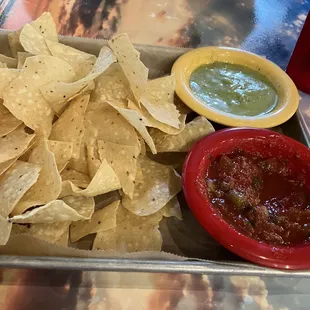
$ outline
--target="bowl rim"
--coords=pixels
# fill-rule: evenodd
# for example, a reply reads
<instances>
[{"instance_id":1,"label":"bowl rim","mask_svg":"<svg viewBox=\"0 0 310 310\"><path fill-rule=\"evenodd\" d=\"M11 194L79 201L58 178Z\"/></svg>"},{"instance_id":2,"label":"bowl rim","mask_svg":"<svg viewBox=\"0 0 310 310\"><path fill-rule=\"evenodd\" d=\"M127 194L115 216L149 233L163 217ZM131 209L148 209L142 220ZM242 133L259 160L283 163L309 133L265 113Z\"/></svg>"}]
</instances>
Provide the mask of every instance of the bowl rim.
<instances>
[{"instance_id":1,"label":"bowl rim","mask_svg":"<svg viewBox=\"0 0 310 310\"><path fill-rule=\"evenodd\" d=\"M272 128L279 125L291 118L298 108L299 102L299 96L298 91L294 83L288 75L279 67L274 63L259 55L236 48L211 46L194 49L184 54L177 59L173 65L172 70L176 80L176 93L184 103L197 113L204 116L213 121L231 127L237 126L242 127ZM200 65L214 62L215 61L222 61L234 64L243 65L259 72L267 77L277 90L278 97L278 101L283 103L282 107L264 115L252 116L247 117L226 113L208 106L200 101L192 92L189 85L190 74ZM281 89L280 96L278 89ZM218 60L223 58L228 60Z\"/></svg>"},{"instance_id":2,"label":"bowl rim","mask_svg":"<svg viewBox=\"0 0 310 310\"><path fill-rule=\"evenodd\" d=\"M215 132L207 136L196 143L188 154L184 163L182 173L182 184L185 197L189 207L198 221L211 236L221 244L232 252L254 263L264 266L282 269L293 270L301 270L310 268L310 244L301 245L283 246L270 245L253 239L240 233L231 226L217 213L214 210L211 203L203 197L197 185L198 172L200 163L205 153L205 145L212 149L212 145L219 143L219 141L223 142L228 139L235 139L239 137L246 138L251 138L260 136L280 136L286 140L286 142L294 146L298 152L310 151L306 146L291 138L270 130L251 128L232 128L230 129L223 129ZM208 169L208 164L204 169Z\"/></svg>"}]
</instances>

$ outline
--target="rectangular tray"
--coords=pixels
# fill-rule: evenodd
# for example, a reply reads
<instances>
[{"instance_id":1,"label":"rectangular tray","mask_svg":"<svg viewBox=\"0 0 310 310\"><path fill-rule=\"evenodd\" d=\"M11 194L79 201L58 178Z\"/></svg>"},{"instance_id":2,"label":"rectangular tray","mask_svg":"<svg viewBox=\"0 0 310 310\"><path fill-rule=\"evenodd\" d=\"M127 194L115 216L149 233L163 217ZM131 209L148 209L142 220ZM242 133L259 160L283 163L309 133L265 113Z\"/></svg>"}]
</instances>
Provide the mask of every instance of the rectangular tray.
<instances>
[{"instance_id":1,"label":"rectangular tray","mask_svg":"<svg viewBox=\"0 0 310 310\"><path fill-rule=\"evenodd\" d=\"M0 267L11 268L33 268L56 269L96 270L115 271L167 272L182 273L200 273L252 275L288 276L301 277L310 276L310 271L296 272L286 272L278 270L265 268L246 263L226 250L217 243L196 223L194 218L188 208L183 209L184 221L179 227L173 223L169 226L166 222L160 227L167 232L167 227L174 227L168 233L170 240L164 241L163 250L167 252L175 252L175 244L171 243L171 237L174 233L180 238L184 239L182 246L177 248L178 250L176 254L182 254L188 257L196 257L196 259L176 260L166 260L160 259L154 260L136 259L78 258L12 256L0 255ZM183 48L162 47L137 45L138 50L141 52L141 58L144 63L150 70L150 78L155 78L170 73L172 65L177 58L188 50ZM309 146L310 137L306 122L302 111L299 110L291 119L280 127L275 129ZM100 48L108 43L102 40L66 37L60 37L61 42L86 52L98 55ZM0 53L8 54L7 31L0 31ZM197 230L188 229L189 226L196 226Z\"/></svg>"}]
</instances>

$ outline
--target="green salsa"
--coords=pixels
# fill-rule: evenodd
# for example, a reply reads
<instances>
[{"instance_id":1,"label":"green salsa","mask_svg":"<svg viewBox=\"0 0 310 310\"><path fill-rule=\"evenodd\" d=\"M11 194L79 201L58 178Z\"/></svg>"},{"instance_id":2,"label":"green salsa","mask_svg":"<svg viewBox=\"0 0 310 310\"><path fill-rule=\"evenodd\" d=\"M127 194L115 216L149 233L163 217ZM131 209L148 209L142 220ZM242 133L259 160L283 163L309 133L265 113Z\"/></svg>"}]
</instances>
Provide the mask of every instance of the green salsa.
<instances>
[{"instance_id":1,"label":"green salsa","mask_svg":"<svg viewBox=\"0 0 310 310\"><path fill-rule=\"evenodd\" d=\"M190 87L195 96L197 97L208 106L227 113L244 116L255 116L269 113L276 107L278 99L277 93L271 83L267 80L265 76L258 72L244 66L221 62L216 62L209 64L200 66L190 75Z\"/></svg>"}]
</instances>

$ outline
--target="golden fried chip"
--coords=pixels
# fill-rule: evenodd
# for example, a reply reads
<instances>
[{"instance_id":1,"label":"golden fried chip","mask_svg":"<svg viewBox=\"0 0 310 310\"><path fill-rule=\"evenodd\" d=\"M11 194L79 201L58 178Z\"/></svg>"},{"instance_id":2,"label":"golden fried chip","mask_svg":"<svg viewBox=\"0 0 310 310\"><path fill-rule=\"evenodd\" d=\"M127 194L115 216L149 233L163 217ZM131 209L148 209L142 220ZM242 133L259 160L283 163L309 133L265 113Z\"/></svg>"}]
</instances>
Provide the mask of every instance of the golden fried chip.
<instances>
[{"instance_id":1,"label":"golden fried chip","mask_svg":"<svg viewBox=\"0 0 310 310\"><path fill-rule=\"evenodd\" d=\"M90 219L94 211L94 201L92 197L87 198L85 197L75 197L69 196L61 200L54 200L43 206L38 207L30 211L28 211L20 215L17 215L9 219L13 223L50 223L68 221L76 221L81 220Z\"/></svg>"},{"instance_id":2,"label":"golden fried chip","mask_svg":"<svg viewBox=\"0 0 310 310\"><path fill-rule=\"evenodd\" d=\"M48 48L52 55L61 59L68 63L72 66L76 73L77 79L81 79L85 77L92 69L94 65L96 60L96 56L81 51L69 46L53 41L45 40Z\"/></svg>"},{"instance_id":3,"label":"golden fried chip","mask_svg":"<svg viewBox=\"0 0 310 310\"><path fill-rule=\"evenodd\" d=\"M136 166L137 158L139 154L139 150L137 147L117 144L98 140L98 150L100 157L101 161L106 160L111 166L117 175L120 181L123 192L131 198L133 197L134 187L134 183L136 175Z\"/></svg>"},{"instance_id":4,"label":"golden fried chip","mask_svg":"<svg viewBox=\"0 0 310 310\"><path fill-rule=\"evenodd\" d=\"M35 55L51 55L51 54L46 44L45 39L41 34L34 29L34 27L29 24L26 24L22 29L19 38L20 42L23 47L25 51Z\"/></svg>"},{"instance_id":5,"label":"golden fried chip","mask_svg":"<svg viewBox=\"0 0 310 310\"><path fill-rule=\"evenodd\" d=\"M59 197L65 197L70 195L75 196L81 196L92 197L110 192L111 191L116 190L121 188L121 186L118 178L114 171L105 159L101 164L96 174L86 189L81 189L76 186L70 181L64 181L62 185L62 189L61 193Z\"/></svg>"},{"instance_id":6,"label":"golden fried chip","mask_svg":"<svg viewBox=\"0 0 310 310\"><path fill-rule=\"evenodd\" d=\"M71 242L75 242L80 239L89 234L97 233L105 231L112 229L116 227L116 213L120 203L120 201L116 201L111 204L95 212L90 220L78 221L71 224L70 229L70 234Z\"/></svg>"},{"instance_id":7,"label":"golden fried chip","mask_svg":"<svg viewBox=\"0 0 310 310\"><path fill-rule=\"evenodd\" d=\"M35 164L17 161L0 177L0 213L3 217L7 217L12 211L18 202L23 196L30 187L37 181L41 167Z\"/></svg>"},{"instance_id":8,"label":"golden fried chip","mask_svg":"<svg viewBox=\"0 0 310 310\"><path fill-rule=\"evenodd\" d=\"M60 242L60 239L64 237L64 235L68 234L69 229L70 221L65 222L47 223L40 223L23 225L17 224L13 224L11 234L14 235L19 235L24 234L32 236L36 238L50 243L57 244L61 243L61 245L65 245L65 240ZM68 237L67 242L68 244Z\"/></svg>"},{"instance_id":9,"label":"golden fried chip","mask_svg":"<svg viewBox=\"0 0 310 310\"><path fill-rule=\"evenodd\" d=\"M25 127L22 125L16 129L5 136L0 137L0 163L3 163L7 161L17 157L23 154L23 153L28 147L32 140L34 139L35 135L33 134L29 134L25 131Z\"/></svg>"},{"instance_id":10,"label":"golden fried chip","mask_svg":"<svg viewBox=\"0 0 310 310\"><path fill-rule=\"evenodd\" d=\"M115 54L119 63L123 70L123 71L129 82L131 90L134 96L139 104L141 95L145 91L147 84L148 74L148 70L140 60L140 54L133 46L130 42L129 38L127 34L120 34L110 40L108 44L111 48Z\"/></svg>"},{"instance_id":11,"label":"golden fried chip","mask_svg":"<svg viewBox=\"0 0 310 310\"><path fill-rule=\"evenodd\" d=\"M13 58L0 54L0 62L1 62L7 65L8 68L17 68L17 59L15 58Z\"/></svg>"},{"instance_id":12,"label":"golden fried chip","mask_svg":"<svg viewBox=\"0 0 310 310\"><path fill-rule=\"evenodd\" d=\"M193 120L185 125L185 129L179 134L174 136L168 135L156 129L150 129L150 134L152 137L156 146L157 152L185 152L189 151L194 144L202 138L211 133L215 131L212 125L206 118L202 116L198 116Z\"/></svg>"},{"instance_id":13,"label":"golden fried chip","mask_svg":"<svg viewBox=\"0 0 310 310\"><path fill-rule=\"evenodd\" d=\"M87 149L87 157L88 173L91 178L95 178L94 177L99 169L102 162L99 157L98 148L98 146L94 144L90 143L87 143L86 147Z\"/></svg>"},{"instance_id":14,"label":"golden fried chip","mask_svg":"<svg viewBox=\"0 0 310 310\"><path fill-rule=\"evenodd\" d=\"M128 81L121 68L118 62L110 66L106 71L95 79L96 86L92 94L91 100L96 101L105 102L103 101L109 100L126 99L129 95L131 93Z\"/></svg>"},{"instance_id":15,"label":"golden fried chip","mask_svg":"<svg viewBox=\"0 0 310 310\"><path fill-rule=\"evenodd\" d=\"M164 217L174 217L178 219L178 220L182 220L183 219L181 209L180 204L178 200L177 196L173 197L159 212L162 212Z\"/></svg>"},{"instance_id":16,"label":"golden fried chip","mask_svg":"<svg viewBox=\"0 0 310 310\"><path fill-rule=\"evenodd\" d=\"M8 219L4 218L5 217L0 216L0 245L5 245L7 242L10 236L11 231L12 227L12 223L9 222Z\"/></svg>"},{"instance_id":17,"label":"golden fried chip","mask_svg":"<svg viewBox=\"0 0 310 310\"><path fill-rule=\"evenodd\" d=\"M56 199L60 193L61 189L61 178L58 171L56 163L54 154L48 149L47 141L38 141L29 158L28 162L31 163L40 165L42 168L39 177L37 181L26 193L23 197L18 203L12 212L13 215L21 214L26 210L31 207L44 204Z\"/></svg>"},{"instance_id":18,"label":"golden fried chip","mask_svg":"<svg viewBox=\"0 0 310 310\"><path fill-rule=\"evenodd\" d=\"M80 153L80 147L84 132L85 128L84 123L84 118L88 103L89 99L89 95L83 95L78 97L71 101L69 105L57 121L53 124L51 133L49 138L52 140L68 142L73 142L72 158L78 158Z\"/></svg>"},{"instance_id":19,"label":"golden fried chip","mask_svg":"<svg viewBox=\"0 0 310 310\"><path fill-rule=\"evenodd\" d=\"M148 81L147 86L145 92L140 100L143 105L147 110L156 120L160 122L179 129L180 123L179 118L180 114L175 105L174 104L174 98L175 80L173 76L164 77Z\"/></svg>"},{"instance_id":20,"label":"golden fried chip","mask_svg":"<svg viewBox=\"0 0 310 310\"><path fill-rule=\"evenodd\" d=\"M63 247L68 247L69 237L69 235L70 231L69 226L68 226L61 236L58 239L55 243L56 244Z\"/></svg>"},{"instance_id":21,"label":"golden fried chip","mask_svg":"<svg viewBox=\"0 0 310 310\"><path fill-rule=\"evenodd\" d=\"M22 69L27 58L30 57L34 56L33 54L26 52L18 52L17 58L18 60L17 69Z\"/></svg>"},{"instance_id":22,"label":"golden fried chip","mask_svg":"<svg viewBox=\"0 0 310 310\"><path fill-rule=\"evenodd\" d=\"M114 108L132 125L139 133L143 138L150 148L153 154L157 154L156 148L152 139L148 132L147 127L146 129L145 123L147 123L147 120L136 111L127 109L120 106L119 102L109 101L108 103Z\"/></svg>"},{"instance_id":23,"label":"golden fried chip","mask_svg":"<svg viewBox=\"0 0 310 310\"><path fill-rule=\"evenodd\" d=\"M86 115L86 121L90 122L89 126L91 131L92 136L96 139L118 144L127 145L138 146L139 144L137 134L131 124L127 122L125 118L114 108L107 104L102 104L99 108L88 111Z\"/></svg>"},{"instance_id":24,"label":"golden fried chip","mask_svg":"<svg viewBox=\"0 0 310 310\"><path fill-rule=\"evenodd\" d=\"M34 30L43 37L50 40L54 41L58 41L58 37L55 23L50 12L44 12L39 18L29 24L30 25L34 28ZM10 48L12 52L13 57L17 57L17 53L19 52L23 52L24 50L22 45L21 44L20 40L20 36L22 29L20 29L16 31L8 34L8 39Z\"/></svg>"},{"instance_id":25,"label":"golden fried chip","mask_svg":"<svg viewBox=\"0 0 310 310\"><path fill-rule=\"evenodd\" d=\"M137 111L142 118L144 122L145 126L150 127L156 128L163 132L164 132L170 135L176 135L183 131L185 127L186 116L188 115L184 114L183 114L179 116L179 121L180 123L179 128L172 127L169 125L160 122L153 117L143 106L140 109L132 100L128 99L128 109Z\"/></svg>"},{"instance_id":26,"label":"golden fried chip","mask_svg":"<svg viewBox=\"0 0 310 310\"><path fill-rule=\"evenodd\" d=\"M22 52L24 51L23 47L20 42L19 38L21 31L21 29L18 30L13 32L12 32L8 34L8 42L11 50L12 56L16 58L18 53L18 52Z\"/></svg>"},{"instance_id":27,"label":"golden fried chip","mask_svg":"<svg viewBox=\"0 0 310 310\"><path fill-rule=\"evenodd\" d=\"M93 81L93 80L107 69L110 65L116 61L115 57L110 49L104 46L101 50L93 68L89 74L83 78L77 81L72 83L64 82L60 81L60 82L55 81L51 83L45 85L41 87L41 91L45 99L50 103L57 109L56 112L61 111L66 101L74 96L88 86L88 83Z\"/></svg>"},{"instance_id":28,"label":"golden fried chip","mask_svg":"<svg viewBox=\"0 0 310 310\"><path fill-rule=\"evenodd\" d=\"M70 162L68 163L67 168L73 169L83 173L89 174L88 173L88 172L87 153L85 139L85 133L81 141L80 150L79 156L76 158L71 158Z\"/></svg>"},{"instance_id":29,"label":"golden fried chip","mask_svg":"<svg viewBox=\"0 0 310 310\"><path fill-rule=\"evenodd\" d=\"M87 188L90 182L90 177L86 174L73 169L67 168L63 170L61 174L62 181L70 181L75 185L81 188Z\"/></svg>"},{"instance_id":30,"label":"golden fried chip","mask_svg":"<svg viewBox=\"0 0 310 310\"><path fill-rule=\"evenodd\" d=\"M5 108L1 102L0 104L0 137L2 137L8 134L16 129L22 122L14 117L6 107Z\"/></svg>"},{"instance_id":31,"label":"golden fried chip","mask_svg":"<svg viewBox=\"0 0 310 310\"><path fill-rule=\"evenodd\" d=\"M21 120L30 128L41 133L47 137L50 133L53 117L53 111L49 104L45 100L40 91L40 86L55 80L66 81L71 81L75 77L74 69L65 62L55 57L49 56L34 56L26 59L24 68L19 75L3 92L3 103L17 119Z\"/></svg>"},{"instance_id":32,"label":"golden fried chip","mask_svg":"<svg viewBox=\"0 0 310 310\"><path fill-rule=\"evenodd\" d=\"M133 199L131 199L127 196L124 196L122 202L123 206L133 213L140 216L144 216L152 214L164 207L181 189L181 178L172 167L162 165L151 160L146 156L140 155L138 159L137 170Z\"/></svg>"},{"instance_id":33,"label":"golden fried chip","mask_svg":"<svg viewBox=\"0 0 310 310\"><path fill-rule=\"evenodd\" d=\"M17 160L17 158L14 158L12 159L2 163L0 163L0 176L12 166Z\"/></svg>"},{"instance_id":34,"label":"golden fried chip","mask_svg":"<svg viewBox=\"0 0 310 310\"><path fill-rule=\"evenodd\" d=\"M59 173L66 167L72 157L73 146L73 142L66 142L49 140L48 143L48 147L50 151L54 154L57 167Z\"/></svg>"},{"instance_id":35,"label":"golden fried chip","mask_svg":"<svg viewBox=\"0 0 310 310\"><path fill-rule=\"evenodd\" d=\"M3 98L3 93L5 89L9 86L11 82L17 78L20 74L21 70L17 69L0 68L0 98Z\"/></svg>"},{"instance_id":36,"label":"golden fried chip","mask_svg":"<svg viewBox=\"0 0 310 310\"><path fill-rule=\"evenodd\" d=\"M94 241L93 249L100 250L112 250L123 253L143 251L160 251L162 244L162 237L158 228L160 220L162 219L162 214L155 214L148 216L137 216L133 214L120 205L117 211L117 227L103 232L98 232Z\"/></svg>"}]
</instances>

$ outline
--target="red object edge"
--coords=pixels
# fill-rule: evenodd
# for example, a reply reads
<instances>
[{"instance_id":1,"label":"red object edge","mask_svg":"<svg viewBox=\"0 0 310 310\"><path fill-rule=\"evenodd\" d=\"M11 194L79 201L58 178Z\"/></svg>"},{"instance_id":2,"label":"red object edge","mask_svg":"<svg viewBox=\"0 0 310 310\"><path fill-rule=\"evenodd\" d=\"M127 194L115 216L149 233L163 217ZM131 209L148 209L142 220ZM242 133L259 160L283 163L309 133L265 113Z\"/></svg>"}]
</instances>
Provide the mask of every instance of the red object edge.
<instances>
[{"instance_id":1,"label":"red object edge","mask_svg":"<svg viewBox=\"0 0 310 310\"><path fill-rule=\"evenodd\" d=\"M210 235L226 248L238 255L250 261L260 265L276 268L300 270L310 268L310 244L291 246L280 246L270 245L257 241L239 233L221 218L209 201L205 188L204 177L212 160L211 156L215 157L221 154L230 152L238 146L251 153L259 151L264 156L286 158L294 162L295 169L306 169L306 185L310 190L310 150L302 144L288 137L272 131L263 129L245 128L234 128L217 131L197 142L188 154L183 167L182 176L183 189L187 202L195 217Z\"/></svg>"}]
</instances>

